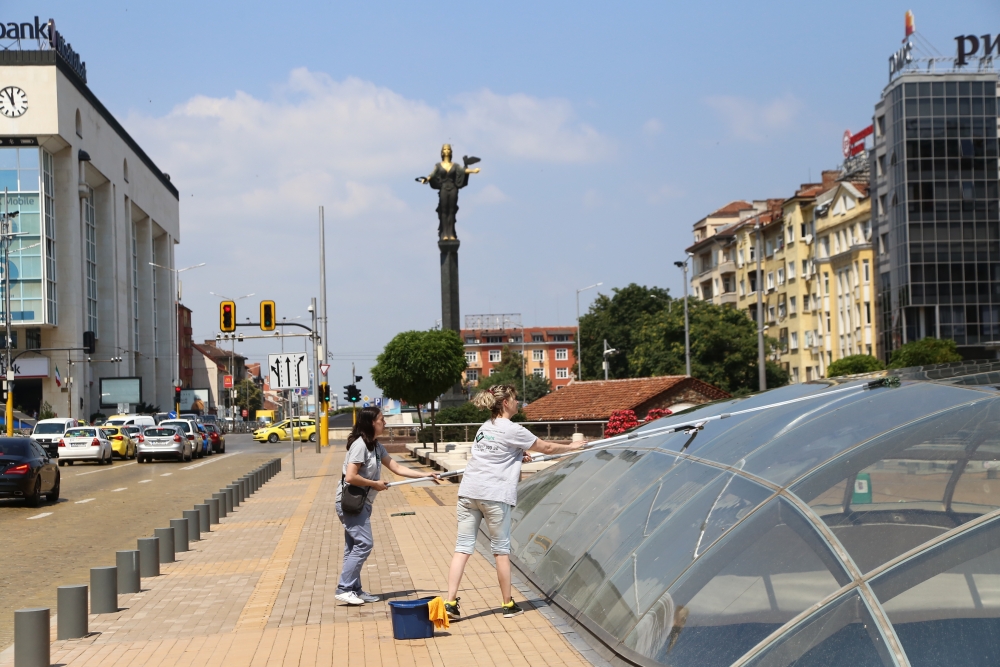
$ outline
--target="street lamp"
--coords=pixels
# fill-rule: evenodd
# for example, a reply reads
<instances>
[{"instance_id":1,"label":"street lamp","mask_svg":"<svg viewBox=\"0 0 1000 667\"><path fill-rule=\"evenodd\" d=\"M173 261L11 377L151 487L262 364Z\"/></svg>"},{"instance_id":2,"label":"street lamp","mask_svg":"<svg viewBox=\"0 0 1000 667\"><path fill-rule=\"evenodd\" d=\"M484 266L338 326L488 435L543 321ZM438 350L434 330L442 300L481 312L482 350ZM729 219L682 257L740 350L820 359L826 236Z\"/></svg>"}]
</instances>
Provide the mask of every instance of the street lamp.
<instances>
[{"instance_id":1,"label":"street lamp","mask_svg":"<svg viewBox=\"0 0 1000 667\"><path fill-rule=\"evenodd\" d=\"M602 342L604 343L603 360L604 378L606 382L608 379L609 367L609 363L607 357L615 354L619 351L614 348L610 348L606 339Z\"/></svg>"},{"instance_id":2,"label":"street lamp","mask_svg":"<svg viewBox=\"0 0 1000 667\"><path fill-rule=\"evenodd\" d=\"M688 280L687 276L688 268L688 261L694 256L689 252L684 262L678 261L674 262L675 266L683 269L684 305L685 346L686 375L691 378L691 362L690 353L689 330L688 301Z\"/></svg>"},{"instance_id":3,"label":"street lamp","mask_svg":"<svg viewBox=\"0 0 1000 667\"><path fill-rule=\"evenodd\" d=\"M578 368L578 379L582 381L582 355L580 323L580 310L579 299L580 293L597 287L602 285L604 282L600 282L583 288L576 289L576 300L577 330L576 335L578 352L577 356Z\"/></svg>"}]
</instances>

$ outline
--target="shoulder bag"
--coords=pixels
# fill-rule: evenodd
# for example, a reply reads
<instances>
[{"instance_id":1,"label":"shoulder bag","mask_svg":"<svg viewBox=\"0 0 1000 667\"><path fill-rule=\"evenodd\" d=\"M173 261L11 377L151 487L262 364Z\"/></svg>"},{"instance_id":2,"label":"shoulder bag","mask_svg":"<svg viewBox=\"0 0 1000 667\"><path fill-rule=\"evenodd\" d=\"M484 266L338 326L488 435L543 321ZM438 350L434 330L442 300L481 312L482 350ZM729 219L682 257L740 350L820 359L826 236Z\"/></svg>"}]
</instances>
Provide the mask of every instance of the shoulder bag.
<instances>
[{"instance_id":1,"label":"shoulder bag","mask_svg":"<svg viewBox=\"0 0 1000 667\"><path fill-rule=\"evenodd\" d=\"M370 488L353 485L346 483L346 476L342 475L341 483L342 487L341 508L344 514L351 515L356 515L362 512L365 506ZM380 458L378 454L378 444L376 444L375 452L379 465L380 463ZM367 449L366 447L366 464L367 462Z\"/></svg>"}]
</instances>

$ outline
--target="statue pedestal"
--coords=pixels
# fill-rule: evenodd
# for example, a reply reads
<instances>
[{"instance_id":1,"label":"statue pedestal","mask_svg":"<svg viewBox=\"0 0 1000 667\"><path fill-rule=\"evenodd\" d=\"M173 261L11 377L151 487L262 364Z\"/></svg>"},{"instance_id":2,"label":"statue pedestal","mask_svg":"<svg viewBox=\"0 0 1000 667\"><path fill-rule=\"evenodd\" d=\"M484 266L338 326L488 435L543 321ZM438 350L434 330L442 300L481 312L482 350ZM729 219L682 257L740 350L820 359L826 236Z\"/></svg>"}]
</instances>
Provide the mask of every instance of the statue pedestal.
<instances>
[{"instance_id":1,"label":"statue pedestal","mask_svg":"<svg viewBox=\"0 0 1000 667\"><path fill-rule=\"evenodd\" d=\"M450 329L461 335L459 295L459 283L458 250L461 243L457 238L453 240L439 240L441 272L442 318L441 330ZM440 403L442 408L463 404L467 399L461 384L457 384L441 396Z\"/></svg>"}]
</instances>

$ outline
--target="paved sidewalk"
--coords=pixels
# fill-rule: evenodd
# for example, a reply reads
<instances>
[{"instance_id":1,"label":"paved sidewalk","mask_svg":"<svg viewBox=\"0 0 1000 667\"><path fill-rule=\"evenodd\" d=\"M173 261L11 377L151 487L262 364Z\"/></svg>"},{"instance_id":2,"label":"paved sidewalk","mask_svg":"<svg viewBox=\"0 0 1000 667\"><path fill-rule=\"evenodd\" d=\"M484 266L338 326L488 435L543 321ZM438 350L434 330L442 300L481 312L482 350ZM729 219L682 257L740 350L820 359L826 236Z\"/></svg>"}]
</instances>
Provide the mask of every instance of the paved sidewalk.
<instances>
[{"instance_id":1,"label":"paved sidewalk","mask_svg":"<svg viewBox=\"0 0 1000 667\"><path fill-rule=\"evenodd\" d=\"M90 616L91 637L56 642L53 624L52 663L69 666L278 665L369 667L500 665L591 665L595 656L538 600L538 610L515 589L514 595L527 612L511 620L494 613L500 602L494 568L479 552L470 561L460 594L465 618L428 640L394 641L387 601L356 607L341 606L334 597L343 551L343 530L336 516L334 499L344 453L343 447L331 447L322 454L306 452L296 455L298 479L292 481L290 460L284 459L282 471L186 553L178 554L178 563L163 564L161 577L144 579L141 594L119 596L120 612ZM442 594L455 536L456 484L397 487L379 495L372 518L376 545L363 578L365 589L391 600ZM4 653L0 665L13 664L13 652ZM390 517L399 511L416 514Z\"/></svg>"}]
</instances>

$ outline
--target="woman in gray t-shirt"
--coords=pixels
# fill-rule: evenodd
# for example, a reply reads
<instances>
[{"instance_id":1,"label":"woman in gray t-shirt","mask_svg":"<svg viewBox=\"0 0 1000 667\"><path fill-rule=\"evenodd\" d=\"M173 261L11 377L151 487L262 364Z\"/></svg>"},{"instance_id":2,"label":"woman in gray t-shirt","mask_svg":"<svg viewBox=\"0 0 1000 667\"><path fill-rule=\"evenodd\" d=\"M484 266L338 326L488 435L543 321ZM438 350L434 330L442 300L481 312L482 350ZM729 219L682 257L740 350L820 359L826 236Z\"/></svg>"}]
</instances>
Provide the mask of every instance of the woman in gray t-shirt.
<instances>
[{"instance_id":1,"label":"woman in gray t-shirt","mask_svg":"<svg viewBox=\"0 0 1000 667\"><path fill-rule=\"evenodd\" d=\"M359 605L380 600L377 596L364 592L361 585L361 571L373 547L373 536L370 519L374 500L378 492L386 490L387 486L381 479L381 466L385 467L398 476L412 478L417 478L425 476L402 466L390 457L383 446L377 439L384 431L385 423L380 408L366 407L358 411L357 420L347 441L348 452L344 462L342 483L338 487L336 499L336 510L345 530L345 549L343 565L335 596L337 600L350 605ZM361 512L356 514L344 514L341 501L345 484L368 488L367 499Z\"/></svg>"},{"instance_id":2,"label":"woman in gray t-shirt","mask_svg":"<svg viewBox=\"0 0 1000 667\"><path fill-rule=\"evenodd\" d=\"M457 509L458 529L455 551L449 573L448 591L444 607L451 618L461 618L457 594L467 562L473 552L478 529L484 518L491 541L502 598L501 610L505 619L523 612L510 596L510 511L517 501L517 485L520 479L522 461L530 461L529 451L554 454L576 451L584 446L583 442L566 445L540 440L522 426L510 420L518 413L519 405L514 387L509 385L497 385L477 394L473 401L478 408L490 410L491 419L484 423L477 432L468 463L459 488Z\"/></svg>"}]
</instances>

